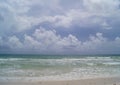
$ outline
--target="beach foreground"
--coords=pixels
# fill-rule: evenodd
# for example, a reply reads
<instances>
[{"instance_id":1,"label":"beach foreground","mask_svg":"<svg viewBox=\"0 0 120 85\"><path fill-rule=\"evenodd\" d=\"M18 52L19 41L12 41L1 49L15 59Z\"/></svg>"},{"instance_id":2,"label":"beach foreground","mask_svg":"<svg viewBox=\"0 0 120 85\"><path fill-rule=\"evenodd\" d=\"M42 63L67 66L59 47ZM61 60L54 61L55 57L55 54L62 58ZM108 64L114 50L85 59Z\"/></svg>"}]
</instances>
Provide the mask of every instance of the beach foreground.
<instances>
[{"instance_id":1,"label":"beach foreground","mask_svg":"<svg viewBox=\"0 0 120 85\"><path fill-rule=\"evenodd\" d=\"M95 78L85 79L75 80L71 80L57 81L52 81L54 80L50 81L51 80L47 81L10 81L4 82L0 81L0 85L120 85L120 77L110 77L108 78Z\"/></svg>"}]
</instances>

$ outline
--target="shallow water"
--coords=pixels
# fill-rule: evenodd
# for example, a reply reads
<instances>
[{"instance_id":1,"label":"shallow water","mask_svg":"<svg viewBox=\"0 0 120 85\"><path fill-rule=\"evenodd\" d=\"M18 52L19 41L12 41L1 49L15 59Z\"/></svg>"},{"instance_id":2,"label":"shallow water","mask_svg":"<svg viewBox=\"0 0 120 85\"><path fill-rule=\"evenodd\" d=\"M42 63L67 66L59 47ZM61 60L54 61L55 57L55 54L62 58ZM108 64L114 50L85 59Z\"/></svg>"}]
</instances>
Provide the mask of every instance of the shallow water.
<instances>
[{"instance_id":1,"label":"shallow water","mask_svg":"<svg viewBox=\"0 0 120 85\"><path fill-rule=\"evenodd\" d=\"M3 55L5 56L0 56L0 80L20 80L24 78L24 79L29 80L29 79L36 80L36 79L43 80L67 80L84 78L97 77L103 77L116 76L120 76L120 56L44 56L24 55L13 55L15 56L9 55L11 56L7 55L8 56Z\"/></svg>"}]
</instances>

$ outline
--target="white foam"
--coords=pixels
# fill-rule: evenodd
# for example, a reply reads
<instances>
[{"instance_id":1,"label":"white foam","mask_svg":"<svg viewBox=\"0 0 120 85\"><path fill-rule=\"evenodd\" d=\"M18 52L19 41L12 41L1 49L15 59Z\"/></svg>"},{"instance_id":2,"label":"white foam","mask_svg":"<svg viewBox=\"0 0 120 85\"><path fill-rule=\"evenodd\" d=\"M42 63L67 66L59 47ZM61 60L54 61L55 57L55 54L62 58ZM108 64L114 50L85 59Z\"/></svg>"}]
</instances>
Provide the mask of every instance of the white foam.
<instances>
[{"instance_id":1,"label":"white foam","mask_svg":"<svg viewBox=\"0 0 120 85\"><path fill-rule=\"evenodd\" d=\"M102 64L109 65L120 65L120 62L107 62L105 63Z\"/></svg>"},{"instance_id":2,"label":"white foam","mask_svg":"<svg viewBox=\"0 0 120 85\"><path fill-rule=\"evenodd\" d=\"M8 80L10 81L15 79L16 80L23 80L27 81L32 80L65 80L70 80L83 78L96 77L116 75L119 73L120 76L120 73L119 68L115 68L115 70L110 70L113 69L112 67L107 68L104 66L109 65L120 65L120 62L112 61L114 60L110 57L87 57L83 58L72 58L54 59L33 59L21 58L17 58L1 59L0 61L5 61L2 63L9 64L10 64L9 68L4 68L0 69L0 72L2 72L2 77L0 73L0 81L3 80ZM36 68L40 68L43 70L36 69L33 67L32 69L32 67L28 69L20 68L21 63L22 64L30 65L34 65L39 66ZM45 67L45 68L38 67L41 65L45 66L49 66L49 68ZM16 63L17 60L18 61L21 60L19 63ZM65 69L69 69L65 72L62 70L67 70ZM63 68L62 69L60 68L59 67L59 66ZM100 64L100 66L96 65L99 64ZM14 62L12 61L16 61ZM8 75L9 74L11 75Z\"/></svg>"},{"instance_id":3,"label":"white foam","mask_svg":"<svg viewBox=\"0 0 120 85\"><path fill-rule=\"evenodd\" d=\"M25 60L25 58L0 58L0 61L14 61L21 60Z\"/></svg>"}]
</instances>

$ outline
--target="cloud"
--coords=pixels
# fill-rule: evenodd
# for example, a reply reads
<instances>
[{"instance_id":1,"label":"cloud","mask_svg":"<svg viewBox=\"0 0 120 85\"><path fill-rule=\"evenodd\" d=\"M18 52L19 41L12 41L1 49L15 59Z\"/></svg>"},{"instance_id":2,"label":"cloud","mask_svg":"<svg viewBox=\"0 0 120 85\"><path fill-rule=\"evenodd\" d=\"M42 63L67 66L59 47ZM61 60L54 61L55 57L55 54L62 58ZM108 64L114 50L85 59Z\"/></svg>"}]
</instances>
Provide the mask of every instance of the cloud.
<instances>
[{"instance_id":1,"label":"cloud","mask_svg":"<svg viewBox=\"0 0 120 85\"><path fill-rule=\"evenodd\" d=\"M73 48L77 46L79 42L75 36L71 35L70 35L67 37L62 38L61 36L57 34L55 30L46 30L42 28L38 29L36 29L34 33L30 36L31 35L25 35L24 42L24 47L27 48L37 50L39 50L39 52L46 52L48 51L53 53L54 52L59 52L67 50L65 49L68 48L67 51L69 48Z\"/></svg>"},{"instance_id":2,"label":"cloud","mask_svg":"<svg viewBox=\"0 0 120 85\"><path fill-rule=\"evenodd\" d=\"M100 27L98 28L108 29L112 29L113 27L113 26L110 21L107 20L110 19L113 17L116 17L113 15L116 15L120 17L118 14L119 14L119 1L117 0L116 1L110 0L109 2L104 0L86 0L82 1L82 0L79 1L82 6L83 7L80 7L77 5L79 8L73 6L76 4L79 2L74 3L70 7L67 8L69 9L65 11L66 7L66 6L62 4L64 3L60 3L60 1L57 1L57 5L55 2L54 8L56 8L56 6L59 6L59 9L61 9L60 13L53 12L54 13L46 13L45 11L44 15L41 15L36 18L33 14L32 16L32 20L36 22L36 23L32 25L36 25L44 22L48 22L52 24L55 28L63 27L64 28L71 28L71 26L76 26L76 25L80 27L80 28L87 27L87 28L91 27L95 27L96 25ZM52 8L54 7L49 7L51 8L47 8L52 11ZM55 13L54 14L54 15L51 14ZM30 19L29 22L31 21ZM68 4L67 7L68 6L69 6ZM71 7L72 7L73 7L72 9ZM71 1L72 3L72 0Z\"/></svg>"},{"instance_id":3,"label":"cloud","mask_svg":"<svg viewBox=\"0 0 120 85\"><path fill-rule=\"evenodd\" d=\"M94 53L99 52L106 52L110 53L115 51L115 48L118 52L120 49L119 44L119 40L120 32L119 34L120 11L119 9L120 5L120 1L118 0L108 0L110 1L102 0L64 0L66 1L60 0L54 0L50 1L46 0L2 0L0 3L0 39L1 47L7 49L5 48L10 48L10 50L29 50L32 52L33 50L39 53L40 52L55 53L53 52L60 53L77 53L94 52ZM114 35L111 34L113 33Z\"/></svg>"},{"instance_id":4,"label":"cloud","mask_svg":"<svg viewBox=\"0 0 120 85\"><path fill-rule=\"evenodd\" d=\"M8 43L7 41L8 47L9 45L11 49L19 49L23 47L23 45L20 41L19 38L15 37L17 36L13 36L8 38Z\"/></svg>"},{"instance_id":5,"label":"cloud","mask_svg":"<svg viewBox=\"0 0 120 85\"><path fill-rule=\"evenodd\" d=\"M101 28L105 29L109 29L113 28L113 26L107 19L111 18L112 17L116 17L113 15L116 15L120 17L119 14L119 0L110 0L109 2L104 0L78 0L74 1L74 0L67 1L53 0L52 2L47 0L30 0L32 1L26 0L12 0L8 1L8 0L6 1L1 1L1 5L0 3L1 9L2 11L0 15L3 17L1 17L2 21L4 18L4 22L1 23L0 27L4 27L3 28L8 30L13 29L17 31L21 31L33 29L34 26L47 22L51 23L55 28L63 27L67 28L71 28L71 26L75 26L77 25L81 28L85 27L89 28L90 26L93 27L97 25L98 26ZM6 26L4 25L9 22ZM70 2L69 4L67 3Z\"/></svg>"},{"instance_id":6,"label":"cloud","mask_svg":"<svg viewBox=\"0 0 120 85\"><path fill-rule=\"evenodd\" d=\"M102 45L105 45L103 44L107 42L107 39L102 36L102 33L96 33L96 36L90 36L88 41L83 42L83 46L84 50L98 50L95 48L97 48Z\"/></svg>"},{"instance_id":7,"label":"cloud","mask_svg":"<svg viewBox=\"0 0 120 85\"><path fill-rule=\"evenodd\" d=\"M11 1L7 0L3 0L5 1L0 1L0 12L1 10L0 15L0 22L1 20L0 24L0 28L3 28L1 29L0 30L2 33L7 31L8 32L12 30L17 31L22 31L30 28L31 26L29 22L29 16L28 18L26 14L29 10L30 8L30 1L26 0L27 1L21 0L9 0ZM23 18L26 16L27 18Z\"/></svg>"},{"instance_id":8,"label":"cloud","mask_svg":"<svg viewBox=\"0 0 120 85\"><path fill-rule=\"evenodd\" d=\"M9 37L5 44L7 44L10 49L14 51L19 50L27 51L27 50L31 52L33 51L33 52L35 51L39 53L46 53L44 52L55 53L53 52L59 53L63 52L63 53L67 51L68 53L69 51L69 49L75 49L75 51L77 47L78 48L81 42L74 36L72 35L71 34L66 37L63 37L63 38L59 35L57 34L55 30L46 30L43 28L39 28L41 29L36 29L34 33L31 35L29 35L25 34L24 36L24 40L20 41L20 40L17 36L13 36Z\"/></svg>"},{"instance_id":9,"label":"cloud","mask_svg":"<svg viewBox=\"0 0 120 85\"><path fill-rule=\"evenodd\" d=\"M15 15L12 15L12 11L13 12L11 8L7 5L3 3L0 3L0 11L1 9L0 15L1 19L0 20L0 26L1 30L0 28L0 33L4 34L3 33L4 30L9 30L10 28L11 27L12 27L13 22L9 22L14 20L13 17ZM7 25L6 26L6 24L7 24Z\"/></svg>"},{"instance_id":10,"label":"cloud","mask_svg":"<svg viewBox=\"0 0 120 85\"><path fill-rule=\"evenodd\" d=\"M27 52L27 51L31 53L42 53L57 54L61 53L64 54L77 54L94 53L98 54L101 53L118 52L120 47L119 48L120 38L118 37L115 38L114 41L109 41L105 36L104 38L102 33L96 33L96 35L95 36L91 35L89 36L89 40L84 41L84 42L79 40L77 37L71 34L65 37L61 37L61 35L57 34L55 30L46 30L43 28L38 28L40 29L36 29L34 33L30 35L25 34L24 37L24 38L21 42L20 39L18 37L14 36L9 37L5 44L14 52L18 51L18 50L22 53ZM0 40L1 42L2 40L2 39ZM116 50L116 51L114 50L115 48Z\"/></svg>"},{"instance_id":11,"label":"cloud","mask_svg":"<svg viewBox=\"0 0 120 85\"><path fill-rule=\"evenodd\" d=\"M28 35L25 35L24 38L23 46L24 44L24 49L29 50L35 50L38 49L36 50L42 49L41 46L42 46L41 42L39 42L32 37Z\"/></svg>"},{"instance_id":12,"label":"cloud","mask_svg":"<svg viewBox=\"0 0 120 85\"><path fill-rule=\"evenodd\" d=\"M108 29L109 30L113 28L109 25L108 24L107 22L104 22L100 25L104 28L102 29Z\"/></svg>"}]
</instances>

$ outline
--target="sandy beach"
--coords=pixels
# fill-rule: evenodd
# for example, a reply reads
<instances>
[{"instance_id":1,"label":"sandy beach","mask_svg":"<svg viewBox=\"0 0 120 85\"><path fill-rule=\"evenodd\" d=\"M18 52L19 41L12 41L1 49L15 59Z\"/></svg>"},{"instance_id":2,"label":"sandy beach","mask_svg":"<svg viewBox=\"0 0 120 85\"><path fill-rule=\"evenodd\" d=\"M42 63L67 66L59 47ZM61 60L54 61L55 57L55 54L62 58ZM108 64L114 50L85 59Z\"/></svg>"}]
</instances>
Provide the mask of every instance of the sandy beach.
<instances>
[{"instance_id":1,"label":"sandy beach","mask_svg":"<svg viewBox=\"0 0 120 85\"><path fill-rule=\"evenodd\" d=\"M75 80L71 80L57 81L49 81L51 80L47 81L14 81L0 82L0 85L120 85L120 77L111 77L107 78L95 78L85 79Z\"/></svg>"}]
</instances>

